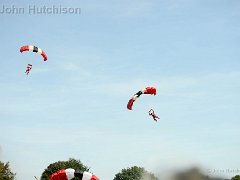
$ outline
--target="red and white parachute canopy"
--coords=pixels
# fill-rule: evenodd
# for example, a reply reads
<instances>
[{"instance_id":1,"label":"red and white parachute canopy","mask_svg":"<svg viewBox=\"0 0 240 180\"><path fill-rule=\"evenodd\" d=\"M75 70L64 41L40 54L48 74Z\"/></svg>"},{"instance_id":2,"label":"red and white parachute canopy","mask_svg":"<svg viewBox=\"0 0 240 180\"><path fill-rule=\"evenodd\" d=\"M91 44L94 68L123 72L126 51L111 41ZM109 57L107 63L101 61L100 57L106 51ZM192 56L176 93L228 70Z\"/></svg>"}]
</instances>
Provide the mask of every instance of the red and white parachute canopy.
<instances>
[{"instance_id":1,"label":"red and white parachute canopy","mask_svg":"<svg viewBox=\"0 0 240 180\"><path fill-rule=\"evenodd\" d=\"M71 168L67 168L69 169L63 169L58 171L54 173L50 176L50 180L70 180L74 178L75 177L77 177L81 179L82 180L99 180L99 178L89 172L85 171L83 172L76 171L73 169Z\"/></svg>"},{"instance_id":2,"label":"red and white parachute canopy","mask_svg":"<svg viewBox=\"0 0 240 180\"><path fill-rule=\"evenodd\" d=\"M47 59L47 56L43 50L35 46L29 45L24 45L26 46L22 46L20 49L20 51L21 53L25 51L30 51L38 53L43 57L44 61L47 61L48 57Z\"/></svg>"},{"instance_id":3,"label":"red and white parachute canopy","mask_svg":"<svg viewBox=\"0 0 240 180\"><path fill-rule=\"evenodd\" d=\"M147 94L156 95L156 88L152 87L146 87L146 88L139 91L135 94L134 95L129 101L127 105L127 108L130 110L132 110L133 103L134 103L137 98L138 98L143 94Z\"/></svg>"}]
</instances>

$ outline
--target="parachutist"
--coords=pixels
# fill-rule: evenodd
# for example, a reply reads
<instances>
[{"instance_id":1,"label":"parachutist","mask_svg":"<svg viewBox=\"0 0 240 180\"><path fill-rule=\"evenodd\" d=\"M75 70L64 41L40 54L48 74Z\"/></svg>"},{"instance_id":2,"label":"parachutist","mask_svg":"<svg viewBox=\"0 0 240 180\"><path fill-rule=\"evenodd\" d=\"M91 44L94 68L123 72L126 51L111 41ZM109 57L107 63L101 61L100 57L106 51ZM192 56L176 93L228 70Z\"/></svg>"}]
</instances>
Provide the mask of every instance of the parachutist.
<instances>
[{"instance_id":1,"label":"parachutist","mask_svg":"<svg viewBox=\"0 0 240 180\"><path fill-rule=\"evenodd\" d=\"M30 64L29 63L25 72L27 76L32 68L32 65Z\"/></svg>"},{"instance_id":2,"label":"parachutist","mask_svg":"<svg viewBox=\"0 0 240 180\"><path fill-rule=\"evenodd\" d=\"M153 117L154 121L158 122L157 121L157 119L161 119L155 114L153 109L152 108L149 112L149 115Z\"/></svg>"},{"instance_id":3,"label":"parachutist","mask_svg":"<svg viewBox=\"0 0 240 180\"><path fill-rule=\"evenodd\" d=\"M22 46L20 49L20 51L21 53L27 51L35 52L36 53L40 54L43 58L44 61L47 61L48 57L47 59L47 56L43 50L35 46L29 45L25 45L27 46ZM25 72L27 76L32 68L32 65L30 64L29 63Z\"/></svg>"}]
</instances>

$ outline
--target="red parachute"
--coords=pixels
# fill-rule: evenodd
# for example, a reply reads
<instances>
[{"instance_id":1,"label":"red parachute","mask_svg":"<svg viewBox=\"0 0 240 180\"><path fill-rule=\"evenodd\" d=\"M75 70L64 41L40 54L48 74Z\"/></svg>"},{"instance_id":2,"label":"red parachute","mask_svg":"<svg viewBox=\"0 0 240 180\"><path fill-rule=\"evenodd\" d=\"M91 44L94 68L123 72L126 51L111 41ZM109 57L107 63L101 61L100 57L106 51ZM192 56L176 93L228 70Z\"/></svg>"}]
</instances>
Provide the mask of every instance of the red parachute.
<instances>
[{"instance_id":1,"label":"red parachute","mask_svg":"<svg viewBox=\"0 0 240 180\"><path fill-rule=\"evenodd\" d=\"M81 180L98 180L100 179L91 173L86 171L82 172L81 171L70 168L66 169L63 169L58 171L54 173L50 176L50 180L70 180L76 177L80 179Z\"/></svg>"},{"instance_id":2,"label":"red parachute","mask_svg":"<svg viewBox=\"0 0 240 180\"><path fill-rule=\"evenodd\" d=\"M22 46L20 49L20 51L21 53L25 51L30 51L38 53L43 57L44 61L48 61L46 60L48 59L46 53L41 49L35 46L29 45L24 45L26 46ZM32 65L30 64L29 63L25 72L27 74L27 76L32 68Z\"/></svg>"},{"instance_id":3,"label":"red parachute","mask_svg":"<svg viewBox=\"0 0 240 180\"><path fill-rule=\"evenodd\" d=\"M143 94L147 94L156 95L156 88L152 87L146 87L146 88L139 91L135 94L134 95L129 101L127 105L127 108L130 110L132 110L133 103L135 102L137 98L138 98Z\"/></svg>"},{"instance_id":4,"label":"red parachute","mask_svg":"<svg viewBox=\"0 0 240 180\"><path fill-rule=\"evenodd\" d=\"M43 57L44 61L48 61L46 60L48 59L46 53L41 49L35 46L29 45L24 45L26 46L22 46L20 49L20 51L21 53L25 51L30 51L38 53Z\"/></svg>"}]
</instances>

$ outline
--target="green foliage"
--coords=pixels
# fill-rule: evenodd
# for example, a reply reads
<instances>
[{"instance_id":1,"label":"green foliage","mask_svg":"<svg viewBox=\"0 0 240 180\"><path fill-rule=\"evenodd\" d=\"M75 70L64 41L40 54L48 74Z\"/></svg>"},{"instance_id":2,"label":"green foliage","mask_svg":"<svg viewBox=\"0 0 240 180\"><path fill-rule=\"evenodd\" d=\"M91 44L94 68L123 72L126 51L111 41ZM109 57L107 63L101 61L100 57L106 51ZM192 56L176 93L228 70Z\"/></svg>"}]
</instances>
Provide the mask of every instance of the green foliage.
<instances>
[{"instance_id":1,"label":"green foliage","mask_svg":"<svg viewBox=\"0 0 240 180\"><path fill-rule=\"evenodd\" d=\"M159 180L154 176L155 175L147 171L142 167L133 166L133 167L125 169L121 169L123 170L119 173L115 175L114 180Z\"/></svg>"},{"instance_id":2,"label":"green foliage","mask_svg":"<svg viewBox=\"0 0 240 180\"><path fill-rule=\"evenodd\" d=\"M4 163L0 161L0 180L14 180L16 174L11 171L10 169L9 162L5 163Z\"/></svg>"},{"instance_id":3,"label":"green foliage","mask_svg":"<svg viewBox=\"0 0 240 180\"><path fill-rule=\"evenodd\" d=\"M230 180L240 180L240 175L237 175Z\"/></svg>"},{"instance_id":4,"label":"green foliage","mask_svg":"<svg viewBox=\"0 0 240 180\"><path fill-rule=\"evenodd\" d=\"M71 158L67 161L59 161L49 165L44 171L42 174L41 179L42 180L49 180L50 175L54 173L59 170L64 169L70 168L82 170L80 171L88 171L89 169L90 168L82 164L80 160L76 160L76 159ZM75 179L71 179L73 180L77 180L77 178L73 178Z\"/></svg>"}]
</instances>

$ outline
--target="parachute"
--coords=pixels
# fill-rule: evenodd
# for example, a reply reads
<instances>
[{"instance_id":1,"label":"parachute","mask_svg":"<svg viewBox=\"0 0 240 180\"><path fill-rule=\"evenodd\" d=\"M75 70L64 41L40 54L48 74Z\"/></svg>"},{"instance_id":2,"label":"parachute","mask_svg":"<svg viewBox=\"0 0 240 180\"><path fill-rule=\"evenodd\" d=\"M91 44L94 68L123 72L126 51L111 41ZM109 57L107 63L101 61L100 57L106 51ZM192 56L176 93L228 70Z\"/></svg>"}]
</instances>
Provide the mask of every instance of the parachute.
<instances>
[{"instance_id":1,"label":"parachute","mask_svg":"<svg viewBox=\"0 0 240 180\"><path fill-rule=\"evenodd\" d=\"M25 51L30 51L38 53L43 57L44 61L48 61L46 60L48 59L46 53L41 49L35 46L29 45L24 45L26 46L22 46L20 49L20 51L21 53Z\"/></svg>"},{"instance_id":2,"label":"parachute","mask_svg":"<svg viewBox=\"0 0 240 180\"><path fill-rule=\"evenodd\" d=\"M70 180L74 178L75 177L79 178L81 180L98 180L100 179L91 173L86 171L82 172L81 171L70 168L67 169L63 169L58 171L54 173L50 176L50 180Z\"/></svg>"},{"instance_id":3,"label":"parachute","mask_svg":"<svg viewBox=\"0 0 240 180\"><path fill-rule=\"evenodd\" d=\"M156 95L156 88L152 87L146 87L146 88L139 91L135 94L134 95L129 101L127 105L127 108L130 110L132 110L133 103L135 102L137 98L138 98L143 94L147 94Z\"/></svg>"},{"instance_id":4,"label":"parachute","mask_svg":"<svg viewBox=\"0 0 240 180\"><path fill-rule=\"evenodd\" d=\"M22 46L20 49L20 51L21 53L25 51L30 51L38 53L43 57L44 61L48 61L46 60L48 59L46 53L41 49L35 46L29 45L24 45L26 46ZM27 76L32 68L32 65L30 64L29 63L25 72Z\"/></svg>"}]
</instances>

